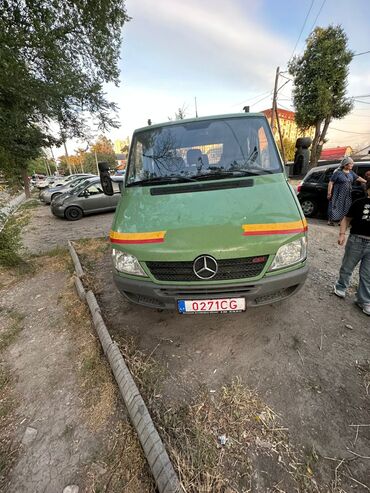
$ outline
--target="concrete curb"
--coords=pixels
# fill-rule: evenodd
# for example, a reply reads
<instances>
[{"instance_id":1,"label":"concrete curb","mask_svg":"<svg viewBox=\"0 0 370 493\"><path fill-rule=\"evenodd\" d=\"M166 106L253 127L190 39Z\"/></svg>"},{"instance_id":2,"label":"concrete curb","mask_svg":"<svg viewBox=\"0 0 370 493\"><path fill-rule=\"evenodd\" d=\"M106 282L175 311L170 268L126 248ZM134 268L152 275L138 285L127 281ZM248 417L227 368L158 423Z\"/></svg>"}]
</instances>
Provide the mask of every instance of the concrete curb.
<instances>
[{"instance_id":1,"label":"concrete curb","mask_svg":"<svg viewBox=\"0 0 370 493\"><path fill-rule=\"evenodd\" d=\"M23 193L19 195L10 201L8 205L7 205L1 209L0 210L0 230L1 232L10 216L10 215L15 212L18 208L26 199L25 193L23 191Z\"/></svg>"},{"instance_id":2,"label":"concrete curb","mask_svg":"<svg viewBox=\"0 0 370 493\"><path fill-rule=\"evenodd\" d=\"M89 307L95 328L98 334L104 352L109 362L128 412L132 423L135 428L158 489L159 493L180 493L185 491L180 482L172 465L164 445L156 429L146 406L117 345L111 338L103 319L94 293L90 291L86 292L80 279L79 271L83 276L83 271L76 252L71 242L67 243L74 263L77 276L74 277L76 289L81 300L85 300Z\"/></svg>"},{"instance_id":3,"label":"concrete curb","mask_svg":"<svg viewBox=\"0 0 370 493\"><path fill-rule=\"evenodd\" d=\"M68 248L74 264L75 268L75 272L78 278L79 278L83 277L84 273L80 262L76 252L71 241L69 239L68 242Z\"/></svg>"}]
</instances>

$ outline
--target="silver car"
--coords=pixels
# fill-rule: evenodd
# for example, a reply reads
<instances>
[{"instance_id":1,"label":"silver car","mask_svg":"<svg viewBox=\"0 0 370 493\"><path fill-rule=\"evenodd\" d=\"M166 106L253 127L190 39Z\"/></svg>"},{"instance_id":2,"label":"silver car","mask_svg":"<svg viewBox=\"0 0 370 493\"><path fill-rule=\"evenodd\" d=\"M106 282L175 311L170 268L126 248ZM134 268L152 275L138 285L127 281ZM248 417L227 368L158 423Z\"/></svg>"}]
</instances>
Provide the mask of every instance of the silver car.
<instances>
[{"instance_id":1,"label":"silver car","mask_svg":"<svg viewBox=\"0 0 370 493\"><path fill-rule=\"evenodd\" d=\"M123 177L112 177L114 194L110 196L105 195L101 186L99 177L86 180L67 192L55 198L51 204L51 210L54 215L58 217L73 221L79 220L85 215L115 210L119 201L121 194L121 188L123 181Z\"/></svg>"},{"instance_id":2,"label":"silver car","mask_svg":"<svg viewBox=\"0 0 370 493\"><path fill-rule=\"evenodd\" d=\"M59 186L52 186L51 188L47 188L41 191L39 197L40 201L46 204L50 204L57 196L67 192L71 189L75 188L78 184L89 178L96 177L96 175L90 174L77 176L70 180L66 184Z\"/></svg>"}]
</instances>

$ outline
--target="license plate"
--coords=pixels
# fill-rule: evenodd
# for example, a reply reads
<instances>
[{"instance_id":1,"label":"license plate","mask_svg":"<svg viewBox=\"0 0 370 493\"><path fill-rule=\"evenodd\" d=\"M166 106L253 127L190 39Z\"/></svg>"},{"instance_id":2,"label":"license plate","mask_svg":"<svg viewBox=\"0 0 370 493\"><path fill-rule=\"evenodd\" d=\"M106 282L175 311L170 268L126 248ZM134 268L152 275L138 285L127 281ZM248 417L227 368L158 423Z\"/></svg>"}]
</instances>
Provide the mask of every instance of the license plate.
<instances>
[{"instance_id":1,"label":"license plate","mask_svg":"<svg viewBox=\"0 0 370 493\"><path fill-rule=\"evenodd\" d=\"M246 308L245 298L223 298L221 299L213 299L191 300L178 300L178 307L179 313L218 313L241 312L245 310Z\"/></svg>"}]
</instances>

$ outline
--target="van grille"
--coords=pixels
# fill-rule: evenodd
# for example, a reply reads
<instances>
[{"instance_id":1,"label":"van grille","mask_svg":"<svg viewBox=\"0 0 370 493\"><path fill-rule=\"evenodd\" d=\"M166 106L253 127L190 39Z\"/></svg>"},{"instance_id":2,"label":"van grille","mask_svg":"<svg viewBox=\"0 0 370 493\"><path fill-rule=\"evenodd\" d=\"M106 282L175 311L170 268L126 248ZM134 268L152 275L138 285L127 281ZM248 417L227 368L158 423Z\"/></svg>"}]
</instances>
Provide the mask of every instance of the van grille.
<instances>
[{"instance_id":1,"label":"van grille","mask_svg":"<svg viewBox=\"0 0 370 493\"><path fill-rule=\"evenodd\" d=\"M218 273L209 281L217 281L243 279L255 277L261 274L269 257L267 256L250 257L235 259L217 260L218 266ZM193 262L145 262L153 276L160 281L204 281L196 276L193 270Z\"/></svg>"}]
</instances>

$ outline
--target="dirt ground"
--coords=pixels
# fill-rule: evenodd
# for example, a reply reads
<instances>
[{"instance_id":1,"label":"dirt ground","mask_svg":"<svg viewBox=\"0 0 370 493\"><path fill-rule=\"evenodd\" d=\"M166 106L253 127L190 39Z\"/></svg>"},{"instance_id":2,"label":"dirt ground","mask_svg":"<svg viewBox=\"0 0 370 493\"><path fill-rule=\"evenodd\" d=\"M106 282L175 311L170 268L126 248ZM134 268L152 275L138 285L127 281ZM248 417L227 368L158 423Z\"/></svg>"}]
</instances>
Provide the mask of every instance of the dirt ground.
<instances>
[{"instance_id":1,"label":"dirt ground","mask_svg":"<svg viewBox=\"0 0 370 493\"><path fill-rule=\"evenodd\" d=\"M296 296L280 303L248 310L244 314L226 315L196 316L157 311L129 304L117 291L112 282L112 270L108 252L102 260L89 265L99 300L114 338L119 341L130 335L141 350L151 355L167 369L169 376L163 386L163 395L172 403L190 400L199 387L206 386L209 391L221 392L222 387L237 377L250 388L255 389L258 394L281 418L283 425L288 428L290 438L300 452L303 461L315 457L313 468L315 476L322 485L332 485L340 472L343 491L370 491L370 427L369 396L370 320L354 304L354 289L346 300L341 300L332 295L332 287L338 271L343 249L336 244L338 230L327 226L321 221L311 221L309 229L310 275L304 287ZM344 471L342 459L350 459L350 468Z\"/></svg>"},{"instance_id":2,"label":"dirt ground","mask_svg":"<svg viewBox=\"0 0 370 493\"><path fill-rule=\"evenodd\" d=\"M48 206L42 204L34 210L32 221L23 231L23 243L25 248L32 254L39 254L50 250L57 247L66 247L67 241L82 238L92 238L106 236L109 232L112 222L113 216L112 212L84 217L80 220L76 222L72 222L57 218L52 215Z\"/></svg>"},{"instance_id":3,"label":"dirt ground","mask_svg":"<svg viewBox=\"0 0 370 493\"><path fill-rule=\"evenodd\" d=\"M102 307L107 324L115 340L124 348L129 337L144 355L144 362L151 358L164 369L161 384L161 394L155 397L165 403L165 413L178 410L196 396L200 389L213 396L223 396L226 387L238 378L248 388L252 389L279 417L279 421L318 486L315 490L282 486L281 471L270 462L257 457L253 462L254 487L239 491L268 492L366 492L370 491L370 407L369 403L370 381L370 321L353 303L353 290L345 301L332 296L332 286L337 274L343 250L336 243L337 229L327 227L322 221L309 221L310 276L303 289L295 296L281 303L247 310L245 314L201 316L183 316L169 312L161 312L129 304L120 295L113 284L109 251L102 249L100 254L80 246L84 266L89 273L89 280ZM12 354L18 356L27 351L27 359L14 368L16 373L29 364L41 368L33 378L18 377L19 390L25 400L23 413L28 417L19 429L24 432L25 425L52 429L52 413L41 407L50 405L57 412L58 404L65 417L72 404L74 417L79 415L78 388L71 377L64 376L71 361L59 354L62 347L73 347L73 337L66 343L56 321L60 316L52 301L58 298L57 288L62 278L60 273L40 274L36 284L19 284L14 293L6 295L7 306L25 307L26 318L25 327L39 325L31 321L35 318L41 326L35 333L39 341L44 340L45 352L38 356L25 348L32 347L34 334L22 331L19 340L11 346ZM25 246L33 253L65 244L66 240L106 235L110 227L111 214L88 217L74 223L65 222L52 217L47 207L36 208L24 236ZM56 361L48 352L54 345L63 369L53 391L62 390L54 405L51 398L44 405L41 397L50 394L50 382L39 388ZM79 464L85 460L83 449L93 456L94 449L82 422L79 426L78 449L70 455ZM63 485L74 479L73 472L79 469L73 465L64 470ZM46 302L36 306L33 300L38 293ZM46 412L48 417L44 425L36 420ZM52 436L57 437L62 431L57 425ZM33 491L61 491L57 489L42 489ZM223 429L225 435L231 434L230 429ZM48 311L36 311L46 305ZM32 401L32 413L26 410ZM149 486L138 491L150 491ZM29 389L24 382L33 383ZM234 463L228 467L233 472ZM49 295L48 285L53 287ZM187 441L186 432L182 440Z\"/></svg>"},{"instance_id":4,"label":"dirt ground","mask_svg":"<svg viewBox=\"0 0 370 493\"><path fill-rule=\"evenodd\" d=\"M67 252L53 250L55 242L47 242L43 235L45 222L39 220L47 209L39 207L32 210L33 217L25 236L33 238L32 254L49 249L49 254L32 258L32 269L26 273L21 270L1 269L0 310L0 491L8 493L62 493L67 485L78 485L80 493L95 493L103 491L137 493L154 491L152 480L135 433L130 424L109 369L96 338L86 306L77 299L72 279L72 266ZM72 232L62 228L61 236L55 228L53 232L58 238L58 245L63 245ZM88 231L82 224L83 235L102 231L94 218ZM63 224L57 221L57 227Z\"/></svg>"}]
</instances>

